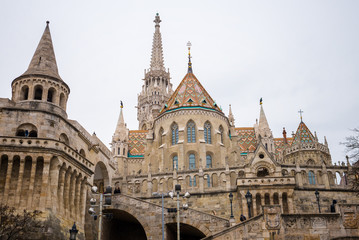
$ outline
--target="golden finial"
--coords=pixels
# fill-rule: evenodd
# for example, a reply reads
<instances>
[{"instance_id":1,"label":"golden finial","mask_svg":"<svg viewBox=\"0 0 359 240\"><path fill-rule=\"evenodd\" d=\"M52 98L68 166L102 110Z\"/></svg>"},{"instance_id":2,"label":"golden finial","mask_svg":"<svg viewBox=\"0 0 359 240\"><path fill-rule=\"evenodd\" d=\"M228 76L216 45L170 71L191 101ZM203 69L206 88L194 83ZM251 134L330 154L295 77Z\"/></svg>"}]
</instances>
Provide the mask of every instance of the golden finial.
<instances>
[{"instance_id":1,"label":"golden finial","mask_svg":"<svg viewBox=\"0 0 359 240\"><path fill-rule=\"evenodd\" d=\"M189 60L188 65L188 73L192 73L192 68L191 57L190 50L192 45L190 41L189 40L187 44L188 50L188 56Z\"/></svg>"}]
</instances>

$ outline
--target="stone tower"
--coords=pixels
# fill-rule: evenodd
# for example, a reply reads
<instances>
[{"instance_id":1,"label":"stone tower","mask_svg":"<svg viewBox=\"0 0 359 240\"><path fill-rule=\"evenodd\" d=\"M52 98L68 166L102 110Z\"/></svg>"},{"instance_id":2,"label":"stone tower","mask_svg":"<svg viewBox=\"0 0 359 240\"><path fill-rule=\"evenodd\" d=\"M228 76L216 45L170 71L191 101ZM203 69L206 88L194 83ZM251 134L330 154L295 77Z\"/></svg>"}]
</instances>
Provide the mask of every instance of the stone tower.
<instances>
[{"instance_id":1,"label":"stone tower","mask_svg":"<svg viewBox=\"0 0 359 240\"><path fill-rule=\"evenodd\" d=\"M118 165L118 169L120 174L124 174L125 172L125 159L127 158L128 148L128 138L129 130L126 125L124 121L123 112L123 106L121 101L121 105L120 114L118 120L118 121L115 132L112 138L111 148L112 150L113 157L115 161Z\"/></svg>"},{"instance_id":2,"label":"stone tower","mask_svg":"<svg viewBox=\"0 0 359 240\"><path fill-rule=\"evenodd\" d=\"M12 85L12 99L14 102L27 105L35 102L41 108L48 108L50 104L53 111L63 114L65 114L68 96L70 92L70 88L68 86L61 78L58 71L54 50L49 27L49 21L47 25L31 61L28 68L25 73L13 80Z\"/></svg>"},{"instance_id":3,"label":"stone tower","mask_svg":"<svg viewBox=\"0 0 359 240\"><path fill-rule=\"evenodd\" d=\"M164 64L162 43L162 39L160 31L160 23L161 21L158 13L157 13L154 21L155 23L155 31L153 39L152 54L150 67L147 71L145 68L145 75L144 82L141 93L138 96L137 114L137 118L139 122L139 129L146 130L151 128L153 121L158 115L160 111L171 95L173 91L172 89L172 85L170 82L170 75L169 70L166 71Z\"/></svg>"}]
</instances>

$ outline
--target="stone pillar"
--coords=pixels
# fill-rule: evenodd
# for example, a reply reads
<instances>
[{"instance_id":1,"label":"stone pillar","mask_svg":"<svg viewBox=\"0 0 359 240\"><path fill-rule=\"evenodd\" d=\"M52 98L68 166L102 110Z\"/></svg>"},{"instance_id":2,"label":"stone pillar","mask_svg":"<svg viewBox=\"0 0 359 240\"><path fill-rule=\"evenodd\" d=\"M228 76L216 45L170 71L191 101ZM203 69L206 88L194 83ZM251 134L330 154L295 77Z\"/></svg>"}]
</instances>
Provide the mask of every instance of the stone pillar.
<instances>
[{"instance_id":1,"label":"stone pillar","mask_svg":"<svg viewBox=\"0 0 359 240\"><path fill-rule=\"evenodd\" d=\"M31 85L29 85L28 100L33 100L34 98L34 87L32 83Z\"/></svg>"},{"instance_id":2,"label":"stone pillar","mask_svg":"<svg viewBox=\"0 0 359 240\"><path fill-rule=\"evenodd\" d=\"M78 219L76 220L81 221L80 210L80 205L81 187L81 175L78 175L76 178L75 191L74 208L75 215L74 219Z\"/></svg>"},{"instance_id":3,"label":"stone pillar","mask_svg":"<svg viewBox=\"0 0 359 240\"><path fill-rule=\"evenodd\" d=\"M283 205L282 192L278 192L279 203L281 207L281 213L283 213ZM288 207L289 209L289 206Z\"/></svg>"},{"instance_id":4,"label":"stone pillar","mask_svg":"<svg viewBox=\"0 0 359 240\"><path fill-rule=\"evenodd\" d=\"M29 182L28 196L27 209L31 209L32 207L33 194L35 179L36 168L37 162L35 158L32 162L30 176L29 175L30 184Z\"/></svg>"},{"instance_id":5,"label":"stone pillar","mask_svg":"<svg viewBox=\"0 0 359 240\"><path fill-rule=\"evenodd\" d=\"M69 196L68 201L69 211L69 215L73 220L74 216L75 207L74 204L75 198L76 176L77 172L75 171L73 171L71 175L70 181Z\"/></svg>"},{"instance_id":6,"label":"stone pillar","mask_svg":"<svg viewBox=\"0 0 359 240\"><path fill-rule=\"evenodd\" d=\"M86 178L81 181L80 194L79 208L80 218L80 222L83 226L85 221L84 215L86 211L85 212L86 202L85 204L87 193L87 182Z\"/></svg>"},{"instance_id":7,"label":"stone pillar","mask_svg":"<svg viewBox=\"0 0 359 240\"><path fill-rule=\"evenodd\" d=\"M7 168L5 184L4 188L3 203L7 203L7 202L9 195L10 183L12 171L13 161L13 156L11 156L12 159L10 161L10 156L9 155L8 162L8 168Z\"/></svg>"},{"instance_id":8,"label":"stone pillar","mask_svg":"<svg viewBox=\"0 0 359 240\"><path fill-rule=\"evenodd\" d=\"M16 191L15 203L14 205L15 207L20 206L21 191L23 182L24 169L25 165L25 159L22 158L20 161L20 165L18 181Z\"/></svg>"},{"instance_id":9,"label":"stone pillar","mask_svg":"<svg viewBox=\"0 0 359 240\"><path fill-rule=\"evenodd\" d=\"M255 191L253 191L251 192L252 196L252 201L253 211L253 215L256 216L257 214L257 207L256 196L257 192Z\"/></svg>"},{"instance_id":10,"label":"stone pillar","mask_svg":"<svg viewBox=\"0 0 359 240\"><path fill-rule=\"evenodd\" d=\"M330 189L330 184L327 170L325 165L323 162L322 167L322 171L323 169L322 179L325 186L325 189Z\"/></svg>"},{"instance_id":11,"label":"stone pillar","mask_svg":"<svg viewBox=\"0 0 359 240\"><path fill-rule=\"evenodd\" d=\"M49 176L50 162L44 160L43 172L41 173L43 174L42 179L41 187L40 200L40 204L39 206L42 211L44 211L46 207L46 201L48 196L49 180Z\"/></svg>"},{"instance_id":12,"label":"stone pillar","mask_svg":"<svg viewBox=\"0 0 359 240\"><path fill-rule=\"evenodd\" d=\"M64 204L63 200L64 200L63 196L64 190L65 172L65 171L64 167L59 167L58 185L57 192L57 203L58 211L59 213L63 212L64 214L64 207L63 209Z\"/></svg>"},{"instance_id":13,"label":"stone pillar","mask_svg":"<svg viewBox=\"0 0 359 240\"><path fill-rule=\"evenodd\" d=\"M66 170L65 177L64 185L63 198L63 212L65 216L68 216L69 210L69 195L71 174L70 171L71 171L70 168Z\"/></svg>"}]
</instances>

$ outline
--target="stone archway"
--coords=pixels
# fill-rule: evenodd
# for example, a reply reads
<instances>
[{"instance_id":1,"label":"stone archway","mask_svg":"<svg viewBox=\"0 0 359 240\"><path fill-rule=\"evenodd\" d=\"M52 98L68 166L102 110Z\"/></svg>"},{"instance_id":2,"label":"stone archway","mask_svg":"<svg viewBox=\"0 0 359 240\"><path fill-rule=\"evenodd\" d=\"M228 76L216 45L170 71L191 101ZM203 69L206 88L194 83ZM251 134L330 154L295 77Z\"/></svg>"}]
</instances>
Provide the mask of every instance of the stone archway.
<instances>
[{"instance_id":1,"label":"stone archway","mask_svg":"<svg viewBox=\"0 0 359 240\"><path fill-rule=\"evenodd\" d=\"M98 162L95 167L93 184L97 186L99 188L99 192L103 192L106 186L110 185L110 183L109 174L105 164L102 162Z\"/></svg>"},{"instance_id":2,"label":"stone archway","mask_svg":"<svg viewBox=\"0 0 359 240\"><path fill-rule=\"evenodd\" d=\"M103 231L103 240L147 240L146 234L144 228L138 220L131 214L125 211L117 209L110 209L103 212L107 213L111 213L112 217L108 220L104 218Z\"/></svg>"},{"instance_id":3,"label":"stone archway","mask_svg":"<svg viewBox=\"0 0 359 240\"><path fill-rule=\"evenodd\" d=\"M201 231L197 228L188 224L182 223L180 223L180 239L191 240L199 240L205 237L207 236ZM176 240L177 238L177 223L167 223L166 226L166 239L169 240Z\"/></svg>"}]
</instances>

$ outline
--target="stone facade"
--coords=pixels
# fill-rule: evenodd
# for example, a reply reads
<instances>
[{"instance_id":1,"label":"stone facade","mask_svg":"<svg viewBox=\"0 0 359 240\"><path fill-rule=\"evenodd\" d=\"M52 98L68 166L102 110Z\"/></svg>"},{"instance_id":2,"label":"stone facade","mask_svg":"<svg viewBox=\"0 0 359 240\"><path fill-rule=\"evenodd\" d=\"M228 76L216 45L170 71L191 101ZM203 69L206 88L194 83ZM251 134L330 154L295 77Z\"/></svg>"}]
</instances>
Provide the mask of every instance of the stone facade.
<instances>
[{"instance_id":1,"label":"stone facade","mask_svg":"<svg viewBox=\"0 0 359 240\"><path fill-rule=\"evenodd\" d=\"M111 218L104 220L104 239L162 239L161 217L163 209L164 235L167 240L176 239L176 198L172 199L167 195L178 184L182 186L181 198L186 191L192 196L180 202L188 204L188 208L181 204L180 215L181 236L186 239L343 239L347 237L358 238L358 216L359 200L348 184L352 167L348 162L333 166L326 138L322 144L302 120L291 137L287 137L285 128L280 138L274 138L265 114L262 99L259 108L259 120L251 127L239 127L235 125L234 117L231 108L227 116L193 74L190 51L187 75L173 92L169 72L164 66L159 14L155 18L155 28L150 69L145 71L144 84L137 103L139 130L128 130L124 116L126 111L122 106L110 150L93 134L89 134L77 121L68 118L66 110L70 89L59 75L48 23L27 71L12 82L12 99L0 99L0 202L20 209L41 210L45 226L43 235L38 239L68 239L68 230L75 221L79 231L78 239L97 239L97 222L85 211L89 206L89 198L97 197L88 190L95 184L102 193L105 186L110 185L116 190L111 206L106 206L104 212ZM321 212L315 195L317 189L320 194L319 201ZM248 219L240 222L241 213ZM163 200L158 194L164 194ZM233 200L228 200L231 193Z\"/></svg>"}]
</instances>

